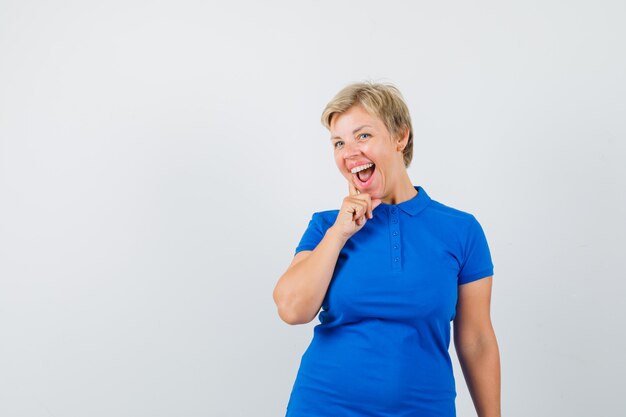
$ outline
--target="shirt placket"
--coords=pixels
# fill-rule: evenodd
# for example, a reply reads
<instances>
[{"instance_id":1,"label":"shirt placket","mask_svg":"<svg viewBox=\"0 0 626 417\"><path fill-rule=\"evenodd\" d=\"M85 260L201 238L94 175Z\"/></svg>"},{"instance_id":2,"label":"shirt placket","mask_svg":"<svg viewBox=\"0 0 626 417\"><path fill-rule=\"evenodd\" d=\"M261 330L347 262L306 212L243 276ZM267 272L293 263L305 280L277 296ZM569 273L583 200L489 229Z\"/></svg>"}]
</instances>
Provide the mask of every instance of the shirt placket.
<instances>
[{"instance_id":1,"label":"shirt placket","mask_svg":"<svg viewBox=\"0 0 626 417\"><path fill-rule=\"evenodd\" d=\"M391 207L389 211L389 228L391 247L391 259L392 271L401 271L402 260L401 257L401 240L399 214L399 210L395 207Z\"/></svg>"}]
</instances>

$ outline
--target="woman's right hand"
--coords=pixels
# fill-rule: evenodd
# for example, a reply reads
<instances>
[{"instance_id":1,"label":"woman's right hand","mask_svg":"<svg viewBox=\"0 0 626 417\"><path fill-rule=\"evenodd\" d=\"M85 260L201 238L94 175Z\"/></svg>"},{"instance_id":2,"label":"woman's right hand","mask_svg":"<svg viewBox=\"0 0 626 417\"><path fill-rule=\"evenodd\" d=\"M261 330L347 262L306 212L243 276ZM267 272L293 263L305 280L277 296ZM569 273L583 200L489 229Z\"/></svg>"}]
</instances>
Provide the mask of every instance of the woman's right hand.
<instances>
[{"instance_id":1,"label":"woman's right hand","mask_svg":"<svg viewBox=\"0 0 626 417\"><path fill-rule=\"evenodd\" d=\"M343 201L335 222L333 226L342 237L347 240L358 231L362 229L367 220L373 218L373 211L382 201L379 199L372 199L368 193L361 193L356 187L353 182L349 180L348 183L349 191L349 195L345 197Z\"/></svg>"}]
</instances>

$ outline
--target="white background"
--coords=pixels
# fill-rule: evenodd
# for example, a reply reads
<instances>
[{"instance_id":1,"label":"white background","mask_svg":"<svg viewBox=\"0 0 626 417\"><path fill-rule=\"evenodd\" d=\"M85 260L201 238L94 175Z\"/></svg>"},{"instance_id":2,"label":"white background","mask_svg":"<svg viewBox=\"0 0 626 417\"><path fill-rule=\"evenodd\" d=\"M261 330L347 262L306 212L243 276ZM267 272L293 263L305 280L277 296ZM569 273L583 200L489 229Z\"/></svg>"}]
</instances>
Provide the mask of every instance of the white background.
<instances>
[{"instance_id":1,"label":"white background","mask_svg":"<svg viewBox=\"0 0 626 417\"><path fill-rule=\"evenodd\" d=\"M392 82L400 88L412 112L416 154L408 171L414 184L423 186L433 199L474 214L486 232L495 264L491 313L501 353L503 415L509 417L544 416L623 416L623 378L626 367L624 281L626 156L625 7L624 1L459 1L447 2L305 1L299 2L115 1L0 1L0 415L9 417L190 416L283 416L300 359L318 321L292 327L279 320L272 298L273 287L287 265L313 211L337 208L348 190L333 161L329 136L318 120L325 105L346 83L365 80ZM451 344L458 395L458 416L476 415Z\"/></svg>"}]
</instances>

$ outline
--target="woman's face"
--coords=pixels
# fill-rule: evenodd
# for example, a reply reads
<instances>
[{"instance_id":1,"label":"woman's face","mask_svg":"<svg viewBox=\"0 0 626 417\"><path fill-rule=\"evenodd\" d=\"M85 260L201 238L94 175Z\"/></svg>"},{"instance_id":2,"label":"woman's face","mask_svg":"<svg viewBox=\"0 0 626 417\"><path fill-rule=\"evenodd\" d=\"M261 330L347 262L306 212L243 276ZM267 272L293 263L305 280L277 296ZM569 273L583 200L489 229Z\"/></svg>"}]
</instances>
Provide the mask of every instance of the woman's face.
<instances>
[{"instance_id":1,"label":"woman's face","mask_svg":"<svg viewBox=\"0 0 626 417\"><path fill-rule=\"evenodd\" d=\"M404 166L402 150L406 140L401 145L396 141L392 141L390 134L382 120L366 111L361 105L354 105L343 113L333 116L330 126L331 140L334 152L335 161L341 173L348 181L352 181L359 190L364 193L369 193L371 197L383 198L396 187ZM352 172L352 169L366 164L374 164L374 166L357 174Z\"/></svg>"}]
</instances>

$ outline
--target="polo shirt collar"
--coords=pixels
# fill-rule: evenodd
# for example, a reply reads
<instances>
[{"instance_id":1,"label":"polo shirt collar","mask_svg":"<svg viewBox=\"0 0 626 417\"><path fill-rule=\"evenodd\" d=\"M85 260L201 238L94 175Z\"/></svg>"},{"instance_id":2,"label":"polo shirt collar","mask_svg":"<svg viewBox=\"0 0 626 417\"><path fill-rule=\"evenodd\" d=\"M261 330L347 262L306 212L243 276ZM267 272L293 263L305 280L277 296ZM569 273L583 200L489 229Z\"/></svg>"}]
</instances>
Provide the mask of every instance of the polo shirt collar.
<instances>
[{"instance_id":1,"label":"polo shirt collar","mask_svg":"<svg viewBox=\"0 0 626 417\"><path fill-rule=\"evenodd\" d=\"M402 202L398 204L386 204L384 203L380 204L390 207L396 207L402 210L408 214L414 216L421 212L430 203L431 199L424 189L420 186L413 186L418 192L418 194L412 198L406 201Z\"/></svg>"}]
</instances>

